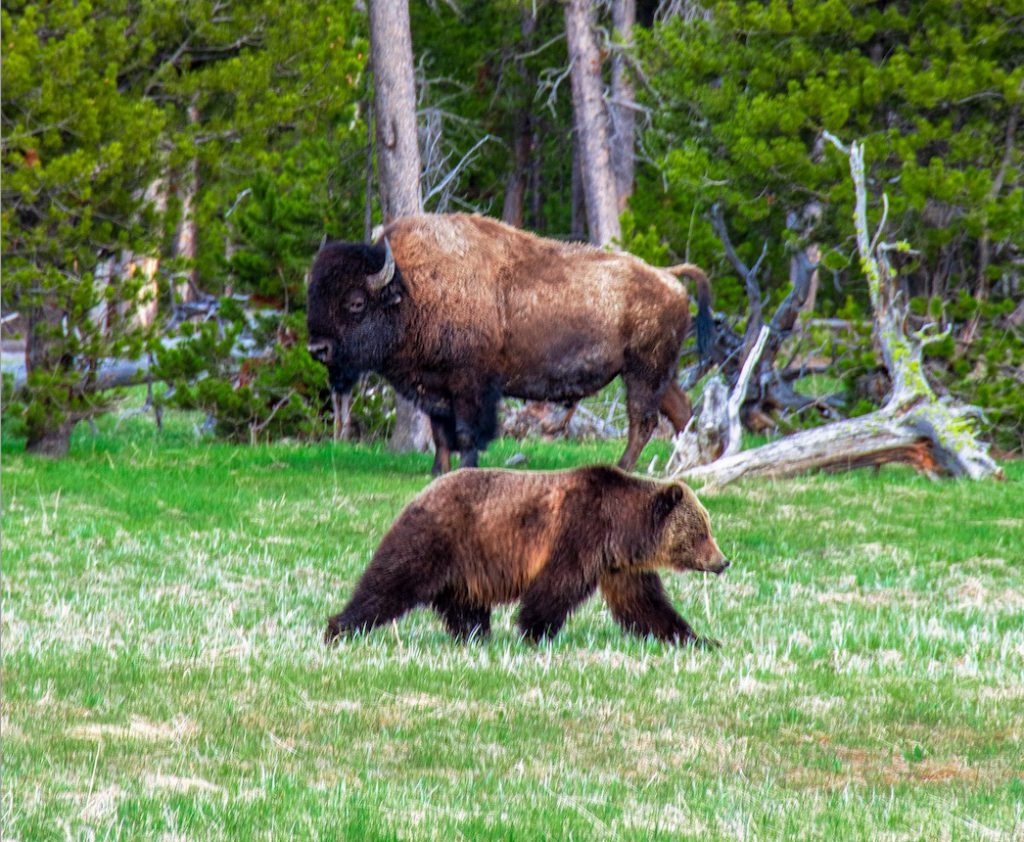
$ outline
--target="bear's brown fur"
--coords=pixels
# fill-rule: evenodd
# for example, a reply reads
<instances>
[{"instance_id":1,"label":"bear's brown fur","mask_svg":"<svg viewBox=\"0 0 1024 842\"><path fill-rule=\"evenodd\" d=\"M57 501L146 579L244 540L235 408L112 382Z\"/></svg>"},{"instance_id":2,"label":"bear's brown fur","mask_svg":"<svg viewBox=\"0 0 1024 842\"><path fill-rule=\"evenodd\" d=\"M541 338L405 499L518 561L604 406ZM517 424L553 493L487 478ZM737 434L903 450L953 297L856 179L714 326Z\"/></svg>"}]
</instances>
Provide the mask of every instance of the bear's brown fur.
<instances>
[{"instance_id":1,"label":"bear's brown fur","mask_svg":"<svg viewBox=\"0 0 1024 842\"><path fill-rule=\"evenodd\" d=\"M682 483L662 483L635 477L611 467L596 466L551 473L496 470L461 470L438 479L406 506L384 538L344 610L329 620L325 640L332 643L339 635L365 631L394 620L416 606L432 605L455 637L488 634L492 606L521 601L518 626L531 641L558 633L569 614L599 588L615 619L629 633L676 642L702 642L668 600L656 570L662 568L720 573L728 566L711 533L709 516L693 492Z\"/></svg>"}]
</instances>

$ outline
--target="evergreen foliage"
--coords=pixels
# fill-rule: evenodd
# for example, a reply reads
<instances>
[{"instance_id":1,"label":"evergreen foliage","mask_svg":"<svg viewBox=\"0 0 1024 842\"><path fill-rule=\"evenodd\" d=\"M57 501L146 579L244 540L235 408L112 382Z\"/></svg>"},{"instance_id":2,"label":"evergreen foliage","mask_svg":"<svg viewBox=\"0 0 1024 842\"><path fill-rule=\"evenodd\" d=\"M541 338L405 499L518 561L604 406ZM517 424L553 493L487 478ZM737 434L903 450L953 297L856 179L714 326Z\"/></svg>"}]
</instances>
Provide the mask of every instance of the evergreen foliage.
<instances>
[{"instance_id":1,"label":"evergreen foliage","mask_svg":"<svg viewBox=\"0 0 1024 842\"><path fill-rule=\"evenodd\" d=\"M365 128L360 115L366 47L362 18L344 3L256 2L224 9L212 0L184 5L168 0L137 6L126 1L96 6L68 1L45 4L6 4L3 13L4 65L4 309L27 316L38 342L27 389L5 402L5 415L25 421L30 439L56 434L66 440L73 422L99 411L108 401L93 387L101 359L139 357L148 334L133 323L139 279L118 270L102 285L94 276L106 259L143 254L161 258L164 314L170 301L167 279L177 272L195 269L199 288L216 294L235 290L283 300L284 321L268 329L286 335L297 330L303 319L289 316L304 296L303 272L323 232L360 238L363 194L350 188L362 179ZM246 414L247 396L228 397L227 385L237 378L238 348L229 357L192 364L197 376L221 380L202 386L203 394L222 397L229 417ZM175 257L172 235L181 218L187 189L185 173L196 164L199 188L192 207L199 238L192 266ZM194 354L215 353L227 338L246 335L241 325L223 329L216 339L195 340ZM253 191L261 195L252 205L268 215L262 221L244 202ZM242 249L229 257L235 238L241 238ZM300 355L295 344L285 353L284 358ZM313 366L295 365L311 377ZM180 363L185 347L171 355Z\"/></svg>"},{"instance_id":2,"label":"evergreen foliage","mask_svg":"<svg viewBox=\"0 0 1024 842\"><path fill-rule=\"evenodd\" d=\"M3 189L2 244L4 260L3 310L20 314L22 331L34 340L28 357L27 388L4 407L8 417L24 423L30 447L60 453L75 422L101 411L107 400L92 389L104 358L139 356L147 334L134 323L141 278L128 270L99 278L99 267L154 248L160 219L147 191L160 174L158 141L166 120L156 103L134 95L125 79L147 56L144 42L123 37L131 25L131 3L123 0L106 3L101 10L88 3L59 0L42 5L10 3L0 13L4 51L3 92Z\"/></svg>"},{"instance_id":3,"label":"evergreen foliage","mask_svg":"<svg viewBox=\"0 0 1024 842\"><path fill-rule=\"evenodd\" d=\"M46 3L10 2L3 6L3 310L23 317L4 327L34 338L27 389L4 391L4 419L17 421L33 442L64 438L75 423L107 408L111 396L95 387L104 361L156 353L158 375L174 385L172 401L208 411L218 432L233 438L326 435L331 409L322 371L305 356L304 277L321 237L359 240L365 235L368 76L365 10L351 1L264 0L226 7L217 0L89 3L56 0ZM652 3L640 2L631 61L640 98L637 186L622 221L623 246L658 266L689 259L711 270L717 310L742 325L747 297L707 220L712 204L720 204L740 256L752 264L766 241L770 249L761 281L768 312L787 294L793 250L817 244L824 255L815 313L862 325L869 313L850 223L852 195L843 158L821 139L823 130L865 141L878 224L882 191L890 197L886 237L905 240L920 252L899 267L906 295L922 299L918 309L952 327L951 339L928 349L929 368L937 381L986 410L1001 445L1019 449L1024 418L1020 373L1024 352L1019 312L1024 226L1020 113L1024 99L1018 8L929 0L918 3L858 0L701 0L659 19ZM524 176L523 225L545 235L573 234L573 130L562 6L552 1L471 0L456 4L411 4L427 211L475 210L498 217L517 166ZM860 386L877 364L867 331L856 327L832 342L853 413L875 401ZM215 317L168 339L165 329L183 272L222 303ZM356 426L371 435L387 428L392 399L374 382L356 394ZM128 268L142 256L159 261L159 318L151 330L138 324L142 277ZM196 225L195 256L179 253L177 234L186 212ZM609 56L608 8L600 7L603 47ZM516 158L526 131L529 155Z\"/></svg>"},{"instance_id":4,"label":"evergreen foliage","mask_svg":"<svg viewBox=\"0 0 1024 842\"><path fill-rule=\"evenodd\" d=\"M1012 257L1024 247L1024 191L1019 182L1020 144L1007 148L1006 132L1012 111L1024 100L1024 70L1019 63L1019 29L1010 10L944 0L910 3L857 0L796 0L788 3L708 2L708 18L674 19L638 35L654 123L645 140L658 159L667 190L648 180L632 205L640 226L653 221L674 244L687 244L693 258L708 265L721 262L721 251L704 214L713 203L721 203L742 255L751 264L767 239L776 286L788 277L787 247L816 242L836 251L828 261L852 291L860 287L849 222L852 198L841 155L821 141L822 131L864 140L876 194L889 193L888 237L910 241L922 256L903 273L912 293L941 295L958 284L972 290L999 280ZM979 242L985 236L996 246L987 265L980 265ZM847 294L824 286L825 306L841 306Z\"/></svg>"}]
</instances>

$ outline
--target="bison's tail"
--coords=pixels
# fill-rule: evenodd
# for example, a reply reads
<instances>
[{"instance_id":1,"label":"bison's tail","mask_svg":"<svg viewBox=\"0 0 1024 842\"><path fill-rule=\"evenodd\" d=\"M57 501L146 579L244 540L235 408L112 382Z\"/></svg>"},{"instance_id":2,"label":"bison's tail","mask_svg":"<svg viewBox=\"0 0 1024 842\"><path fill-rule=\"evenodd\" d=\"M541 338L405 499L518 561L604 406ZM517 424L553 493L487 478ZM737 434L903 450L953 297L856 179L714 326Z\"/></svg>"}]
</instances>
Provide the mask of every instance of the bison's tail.
<instances>
[{"instance_id":1,"label":"bison's tail","mask_svg":"<svg viewBox=\"0 0 1024 842\"><path fill-rule=\"evenodd\" d=\"M703 360L709 357L715 338L715 328L711 308L711 298L710 285L707 277L703 270L694 264L685 263L670 267L666 270L677 277L684 276L694 281L697 287L698 310L696 320L698 350Z\"/></svg>"}]
</instances>

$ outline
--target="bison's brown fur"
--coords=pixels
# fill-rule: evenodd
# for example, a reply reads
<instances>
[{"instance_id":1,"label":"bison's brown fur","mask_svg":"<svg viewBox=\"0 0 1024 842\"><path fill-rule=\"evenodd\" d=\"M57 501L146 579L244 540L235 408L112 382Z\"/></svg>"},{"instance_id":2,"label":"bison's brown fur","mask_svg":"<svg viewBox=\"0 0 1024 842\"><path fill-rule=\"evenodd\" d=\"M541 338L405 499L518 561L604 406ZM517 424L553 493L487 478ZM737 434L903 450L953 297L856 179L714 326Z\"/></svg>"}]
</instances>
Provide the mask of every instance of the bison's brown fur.
<instances>
[{"instance_id":1,"label":"bison's brown fur","mask_svg":"<svg viewBox=\"0 0 1024 842\"><path fill-rule=\"evenodd\" d=\"M344 611L329 620L326 638L329 643L340 635L384 625L420 604L434 607L456 637L488 633L492 606L521 600L518 625L531 640L556 634L572 610L599 588L615 619L630 633L676 642L696 642L696 634L669 603L656 570L665 569L722 572L728 565L712 535L708 514L692 491L682 483L661 483L629 475L610 467L596 466L560 472L458 471L434 482L403 510L381 543Z\"/></svg>"},{"instance_id":2,"label":"bison's brown fur","mask_svg":"<svg viewBox=\"0 0 1024 842\"><path fill-rule=\"evenodd\" d=\"M655 268L630 255L545 239L477 215L428 215L401 219L384 229L383 237L394 256L395 274L386 273L386 247L332 242L321 249L314 264L309 294L308 316L310 351L328 365L335 389L347 389L362 370L375 369L430 416L437 448L436 470L447 471L449 449L462 450L464 465L476 463L476 453L495 435L497 402L501 395L570 403L595 392L621 373L627 390L629 443L619 465L631 469L654 429L659 407L680 430L690 417L690 404L674 378L679 351L690 322L687 291L669 271ZM696 280L700 294L699 327L710 323L706 276L695 266L685 265L672 270Z\"/></svg>"}]
</instances>

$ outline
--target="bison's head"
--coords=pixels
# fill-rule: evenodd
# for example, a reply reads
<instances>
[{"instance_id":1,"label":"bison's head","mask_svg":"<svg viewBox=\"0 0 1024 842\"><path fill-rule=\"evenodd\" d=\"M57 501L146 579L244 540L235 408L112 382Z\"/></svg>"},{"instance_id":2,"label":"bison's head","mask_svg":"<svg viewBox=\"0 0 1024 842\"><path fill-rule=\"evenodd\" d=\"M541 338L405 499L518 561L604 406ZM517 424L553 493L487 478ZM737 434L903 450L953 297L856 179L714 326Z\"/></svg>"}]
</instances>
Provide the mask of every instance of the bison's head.
<instances>
[{"instance_id":1,"label":"bison's head","mask_svg":"<svg viewBox=\"0 0 1024 842\"><path fill-rule=\"evenodd\" d=\"M318 252L312 269L307 305L308 349L311 356L327 366L333 389L347 391L361 372L379 367L398 341L398 306L404 294L401 276L386 238L381 246L336 242L327 244Z\"/></svg>"}]
</instances>

